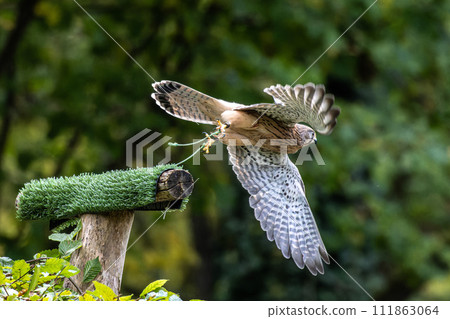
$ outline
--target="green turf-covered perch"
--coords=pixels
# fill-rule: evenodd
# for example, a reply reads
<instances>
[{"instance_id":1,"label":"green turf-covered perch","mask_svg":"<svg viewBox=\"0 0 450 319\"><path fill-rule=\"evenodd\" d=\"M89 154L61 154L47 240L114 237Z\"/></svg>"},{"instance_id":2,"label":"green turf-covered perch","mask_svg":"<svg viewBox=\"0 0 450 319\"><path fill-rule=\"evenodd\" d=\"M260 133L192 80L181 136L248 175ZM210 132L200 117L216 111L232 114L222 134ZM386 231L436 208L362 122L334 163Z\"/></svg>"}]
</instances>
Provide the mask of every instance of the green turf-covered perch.
<instances>
[{"instance_id":1,"label":"green turf-covered perch","mask_svg":"<svg viewBox=\"0 0 450 319\"><path fill-rule=\"evenodd\" d=\"M16 199L17 217L22 220L51 219L68 218L86 213L102 213L116 211L145 209L145 207L160 201L156 201L157 181L161 173L169 169L177 169L176 165L163 165L150 168L143 168L111 171L101 174L86 173L78 176L53 178L34 180L24 185ZM186 198L181 208L185 206ZM178 204L173 208L180 208Z\"/></svg>"},{"instance_id":2,"label":"green turf-covered perch","mask_svg":"<svg viewBox=\"0 0 450 319\"><path fill-rule=\"evenodd\" d=\"M52 220L81 216L82 228L78 238L82 240L82 248L72 254L71 263L82 270L87 261L98 257L102 266L102 272L96 280L109 286L117 293L119 293L127 245L134 217L134 211L141 210L163 211L176 209L181 210L185 208L187 200L193 189L193 177L186 171L181 169L175 165L162 165L151 168L143 168L111 171L101 174L86 173L78 176L51 178L29 181L20 191L16 200L17 218L24 220L47 219ZM90 284L82 283L82 273L71 278L77 288L83 291L90 289ZM65 282L66 287L74 288L70 282Z\"/></svg>"}]
</instances>

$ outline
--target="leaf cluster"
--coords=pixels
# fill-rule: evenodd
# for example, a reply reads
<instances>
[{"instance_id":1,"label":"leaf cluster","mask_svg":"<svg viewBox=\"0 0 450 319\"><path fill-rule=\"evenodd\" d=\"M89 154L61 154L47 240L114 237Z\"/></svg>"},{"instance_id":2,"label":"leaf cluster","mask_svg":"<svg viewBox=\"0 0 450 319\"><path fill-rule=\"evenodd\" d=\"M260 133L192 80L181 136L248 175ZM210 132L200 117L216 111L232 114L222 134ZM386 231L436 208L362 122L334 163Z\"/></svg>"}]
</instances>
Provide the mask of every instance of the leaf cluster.
<instances>
[{"instance_id":1,"label":"leaf cluster","mask_svg":"<svg viewBox=\"0 0 450 319\"><path fill-rule=\"evenodd\" d=\"M14 261L7 257L0 257L0 300L12 301L19 300L43 301L62 300L73 300L74 294L70 291L64 290L62 286L65 278L69 278L77 274L81 271L76 267L70 264L66 259L62 258L60 253L57 249L40 252L34 255L32 260L26 261L22 259Z\"/></svg>"},{"instance_id":2,"label":"leaf cluster","mask_svg":"<svg viewBox=\"0 0 450 319\"><path fill-rule=\"evenodd\" d=\"M167 290L164 286L168 280L157 280L149 284L142 292L138 298L133 298L133 295L122 296L116 295L110 287L93 280L95 290L81 294L63 287L63 282L65 278L70 278L80 272L80 269L72 265L65 259L61 258L61 254L57 249L44 251L35 254L32 260L25 261L23 259L15 261L8 257L0 257L0 301L16 301L20 300L33 301L132 301L140 300L151 301L182 301L179 295ZM85 268L91 273L89 269L97 267L94 259L88 267L89 261ZM92 276L85 280L91 281Z\"/></svg>"},{"instance_id":3,"label":"leaf cluster","mask_svg":"<svg viewBox=\"0 0 450 319\"><path fill-rule=\"evenodd\" d=\"M136 300L159 301L181 301L179 295L169 291L163 287L168 280L157 280L147 285L138 298L132 299L133 295L122 296L116 295L110 287L94 280L102 269L100 262L98 257L88 261L84 267L83 278L83 283L94 282L94 291L87 291L83 294L63 287L64 280L72 277L80 273L80 269L70 264L69 260L72 253L81 247L81 240L75 239L82 227L81 219L70 219L53 229L49 239L60 242L58 249L46 250L34 255L33 259L26 261L22 259L15 261L8 257L0 257L0 300L9 301L25 300L30 301L65 301L69 300L90 301L127 301ZM73 228L68 234L62 231Z\"/></svg>"},{"instance_id":4,"label":"leaf cluster","mask_svg":"<svg viewBox=\"0 0 450 319\"><path fill-rule=\"evenodd\" d=\"M163 287L168 280L162 279L150 283L142 292L139 297L133 299L133 295L119 296L115 294L111 288L107 286L96 281L94 282L95 291L87 291L84 295L80 296L78 300L83 301L137 301L141 300L150 301L182 301L179 295L169 291Z\"/></svg>"}]
</instances>

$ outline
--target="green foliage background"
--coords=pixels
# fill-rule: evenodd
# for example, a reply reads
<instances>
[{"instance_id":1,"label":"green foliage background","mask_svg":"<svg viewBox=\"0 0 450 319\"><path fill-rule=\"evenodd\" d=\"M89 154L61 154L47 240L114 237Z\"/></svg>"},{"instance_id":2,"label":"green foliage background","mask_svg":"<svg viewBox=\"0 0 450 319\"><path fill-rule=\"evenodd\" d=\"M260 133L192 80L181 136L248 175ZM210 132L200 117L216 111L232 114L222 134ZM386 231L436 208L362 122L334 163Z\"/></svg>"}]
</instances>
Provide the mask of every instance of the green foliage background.
<instances>
[{"instance_id":1,"label":"green foliage background","mask_svg":"<svg viewBox=\"0 0 450 319\"><path fill-rule=\"evenodd\" d=\"M307 161L300 167L309 200L329 253L377 300L450 299L450 193L449 100L450 2L442 0L379 0L298 82L324 83L342 110L337 127L331 136L319 136L318 146L326 166ZM178 142L189 142L212 129L170 117L150 99L152 80L71 1L43 0L22 1L0 0L0 255L18 259L31 258L35 252L50 248L47 223L43 222L20 222L15 219L14 200L19 189L31 179L125 168L125 141L145 128L160 132ZM226 100L253 103L271 100L261 89L276 83L292 84L373 1L369 0L333 1L322 0L306 1L183 1L105 0L80 2L156 80L169 79L181 82L213 96ZM142 283L169 277L168 289L182 292L183 297L213 300L365 300L369 299L335 263L327 266L325 276L313 277L306 271L299 271L292 261L284 259L273 243L269 243L248 205L248 196L239 184L225 158L222 162L203 160L200 166L188 162L184 165L198 180L186 211L157 222L127 254L122 294L142 292ZM158 216L138 213L130 241L137 238ZM192 149L172 148L172 160L176 163L190 154ZM163 150L155 156L165 157Z\"/></svg>"},{"instance_id":2,"label":"green foliage background","mask_svg":"<svg viewBox=\"0 0 450 319\"><path fill-rule=\"evenodd\" d=\"M63 288L63 281L77 275L81 270L71 264L66 260L70 259L70 254L67 256L61 255L61 245L60 249L48 250L34 255L32 260L26 261L22 259L14 261L8 257L0 257L0 301L111 301L135 301L139 300L152 301L183 301L178 295L169 291L163 287L168 280L157 280L147 285L143 290L138 297L131 295L124 296L115 294L111 288L103 284L93 280L100 269L85 282L93 281L92 288L83 293L77 289L73 291ZM84 275L91 270L84 269ZM99 261L95 259L99 266L101 268Z\"/></svg>"}]
</instances>

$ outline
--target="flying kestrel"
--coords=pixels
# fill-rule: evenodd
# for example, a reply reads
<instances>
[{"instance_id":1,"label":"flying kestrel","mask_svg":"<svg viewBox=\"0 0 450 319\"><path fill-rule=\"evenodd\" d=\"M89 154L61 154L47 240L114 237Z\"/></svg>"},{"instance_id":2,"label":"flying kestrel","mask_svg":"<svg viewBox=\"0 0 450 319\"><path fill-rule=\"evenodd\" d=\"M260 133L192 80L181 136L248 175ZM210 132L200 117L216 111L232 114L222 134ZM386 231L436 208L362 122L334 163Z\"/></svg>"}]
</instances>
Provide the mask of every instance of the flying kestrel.
<instances>
[{"instance_id":1,"label":"flying kestrel","mask_svg":"<svg viewBox=\"0 0 450 319\"><path fill-rule=\"evenodd\" d=\"M296 152L303 147L316 142L316 131L322 134L329 134L333 130L340 110L334 106L334 95L326 94L324 86L310 83L293 87L277 85L267 88L263 91L274 98L274 103L253 104L249 106L213 98L184 85L171 81L162 81L153 84L155 91L152 96L160 107L173 116L198 123L215 124L220 121L223 134L219 134L219 140L227 145L233 169L242 185L250 194L250 205L254 210L256 218L270 241L274 241L286 259L292 257L298 267L302 269L306 266L313 275L325 273L321 258L328 264L329 260L328 255L306 198L304 184L297 168L290 160L287 154ZM312 127L296 124L304 121Z\"/></svg>"}]
</instances>

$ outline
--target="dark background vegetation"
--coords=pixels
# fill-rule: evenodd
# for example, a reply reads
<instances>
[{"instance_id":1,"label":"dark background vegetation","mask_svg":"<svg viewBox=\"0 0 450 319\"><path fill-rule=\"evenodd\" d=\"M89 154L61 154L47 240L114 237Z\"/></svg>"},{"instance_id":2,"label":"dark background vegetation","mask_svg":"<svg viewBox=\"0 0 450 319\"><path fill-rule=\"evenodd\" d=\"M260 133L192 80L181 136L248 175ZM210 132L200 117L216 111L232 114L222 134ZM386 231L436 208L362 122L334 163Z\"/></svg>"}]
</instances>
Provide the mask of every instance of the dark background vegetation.
<instances>
[{"instance_id":1,"label":"dark background vegetation","mask_svg":"<svg viewBox=\"0 0 450 319\"><path fill-rule=\"evenodd\" d=\"M298 82L324 83L342 110L337 127L331 136L319 136L318 148L326 164L322 166L311 160L299 167L306 186L308 198L329 253L377 300L450 299L450 211L449 80L450 2L442 0L417 1L379 0ZM14 200L21 186L31 179L125 168L125 141L145 128L160 132L181 143L190 142L212 128L170 117L150 99L152 80L71 1L47 0L0 0L0 255L28 259L36 252L50 247L47 221L20 222L15 219ZM82 4L154 78L176 80L218 98L246 103L270 102L271 98L261 91L275 83L290 84L371 4L371 0L333 1L227 1L143 1L83 1ZM203 161L199 167L188 161L185 165L198 180L186 211L159 221L128 251L123 284L124 293L141 291L148 282L161 278L169 278L168 289L181 293L181 297L217 300L369 300L363 291L334 263L326 267L325 275L314 277L283 257L274 244L268 241L248 204L248 196L236 179L226 158L222 161ZM130 242L137 238L157 217L158 213L138 213ZM190 155L193 149L172 149L172 161L177 162Z\"/></svg>"}]
</instances>

